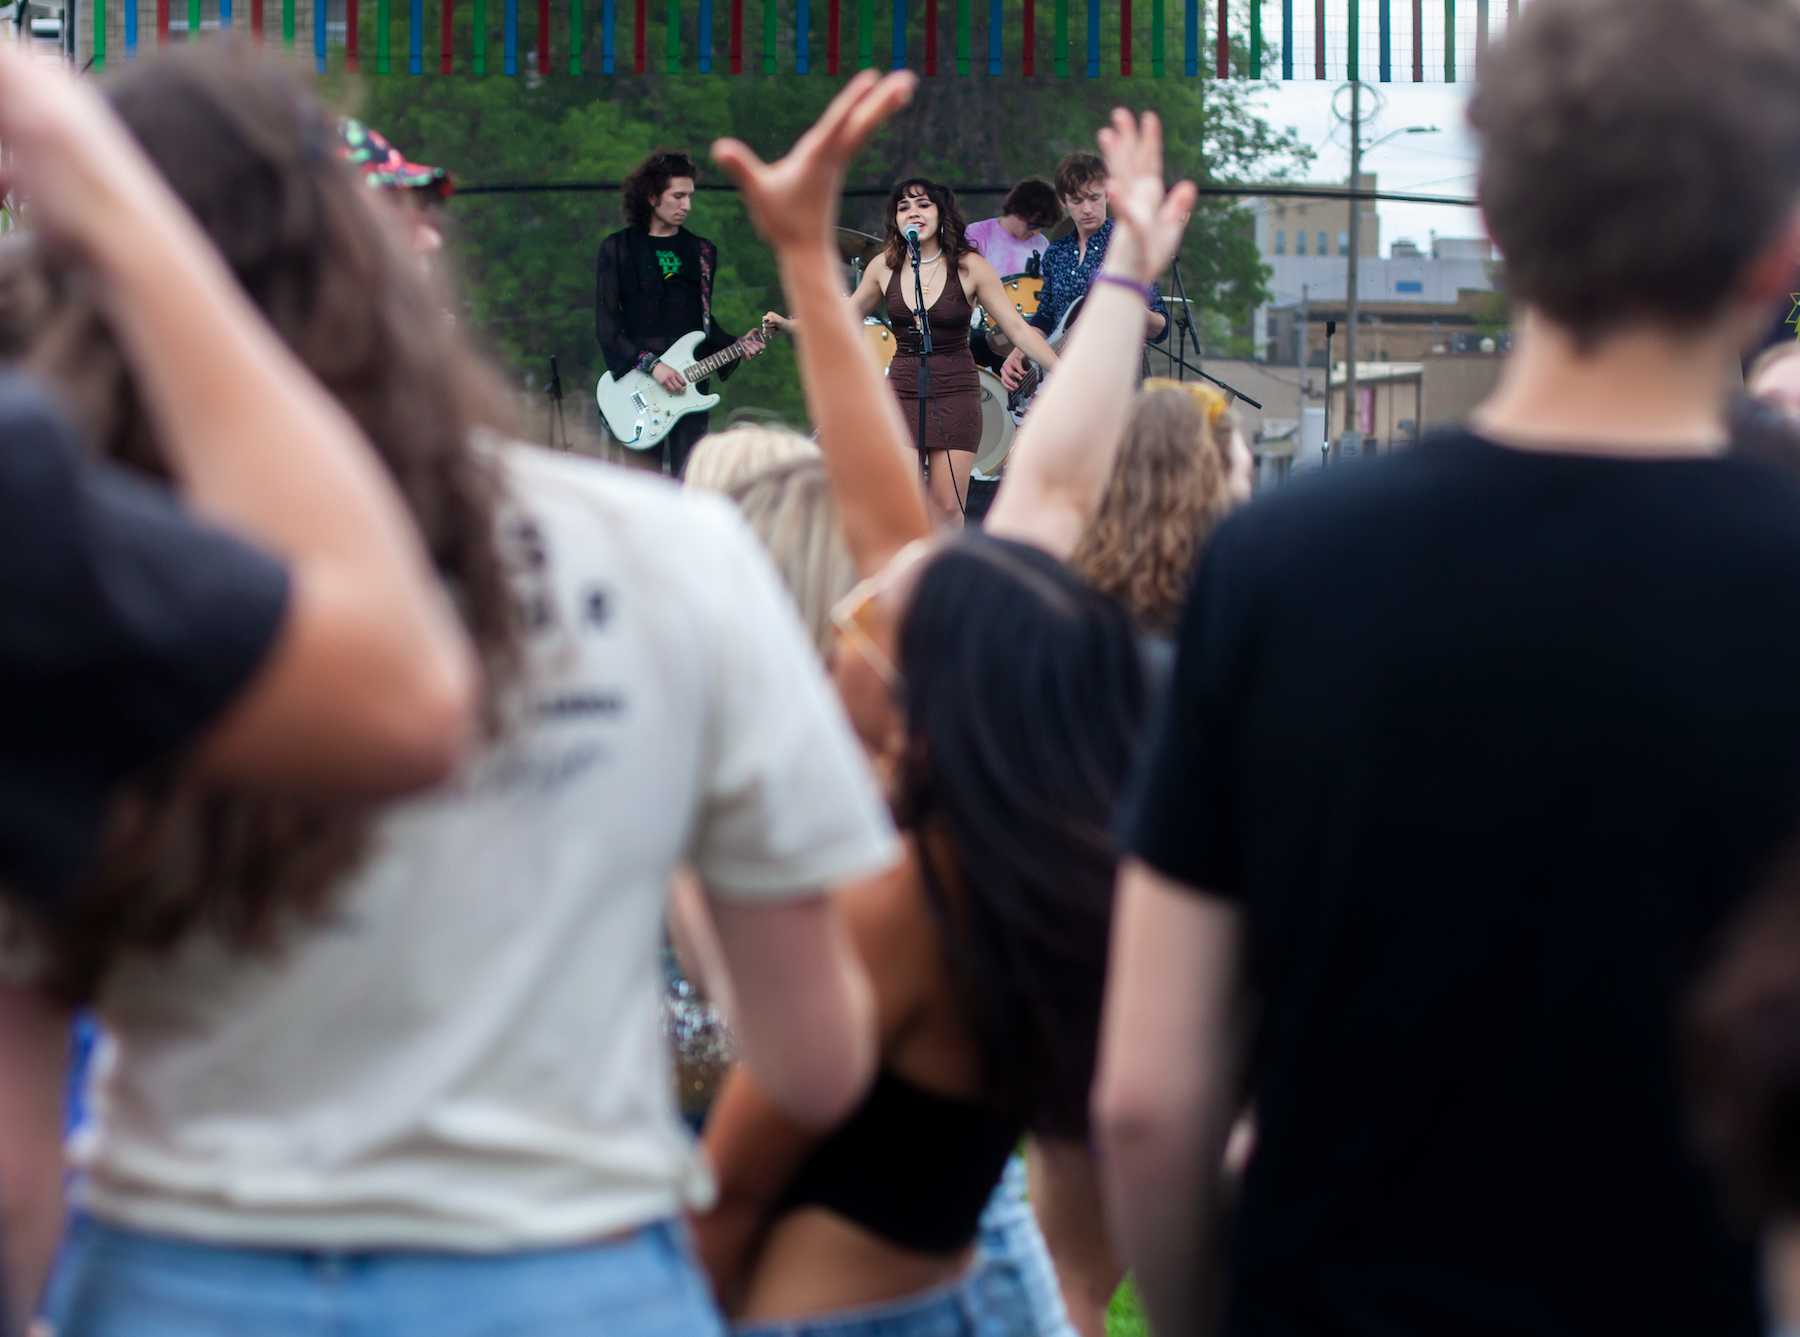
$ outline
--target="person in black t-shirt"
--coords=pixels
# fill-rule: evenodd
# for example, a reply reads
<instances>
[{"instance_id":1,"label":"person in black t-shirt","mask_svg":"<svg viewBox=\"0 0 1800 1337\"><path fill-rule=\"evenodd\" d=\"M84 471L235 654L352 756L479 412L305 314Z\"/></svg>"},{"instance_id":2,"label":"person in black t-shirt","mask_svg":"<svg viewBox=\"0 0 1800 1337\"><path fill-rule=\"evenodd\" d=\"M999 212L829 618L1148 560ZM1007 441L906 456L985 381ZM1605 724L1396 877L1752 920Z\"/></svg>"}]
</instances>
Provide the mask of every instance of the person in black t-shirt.
<instances>
[{"instance_id":1,"label":"person in black t-shirt","mask_svg":"<svg viewBox=\"0 0 1800 1337\"><path fill-rule=\"evenodd\" d=\"M651 374L670 392L687 393L680 374L657 357L683 336L698 329L709 332L696 351L702 359L732 344L734 336L713 327L711 294L718 265L718 249L711 241L688 231L684 225L694 198L697 169L687 154L659 151L646 158L625 182L623 194L628 226L603 240L596 261L595 331L607 369L617 379L634 370ZM706 434L709 414L695 413L680 419L663 443L668 471L679 477L694 443ZM723 381L736 371L735 361L718 371ZM753 340L748 357L761 352L761 340ZM697 393L708 393L707 382L699 382Z\"/></svg>"},{"instance_id":2,"label":"person in black t-shirt","mask_svg":"<svg viewBox=\"0 0 1800 1337\"><path fill-rule=\"evenodd\" d=\"M9 146L8 186L20 190L32 228L84 279L145 390L146 411L167 444L181 499L134 476L84 460L57 411L24 379L0 378L0 876L0 889L39 908L53 908L91 861L114 786L149 763L183 755L201 776L317 792L390 793L438 779L456 760L474 711L473 660L389 480L355 430L255 314L185 211L97 95L68 75L0 45L0 136ZM15 245L7 264L30 258Z\"/></svg>"},{"instance_id":3,"label":"person in black t-shirt","mask_svg":"<svg viewBox=\"0 0 1800 1337\"><path fill-rule=\"evenodd\" d=\"M1755 1252L1730 1226L1697 1162L1677 1063L1676 1022L1716 927L1795 833L1800 803L1800 479L1761 460L1730 454L1724 411L1736 355L1787 278L1800 228L1800 9L1772 0L1536 0L1486 58L1469 116L1483 139L1480 192L1523 332L1500 385L1470 424L1394 457L1334 471L1240 511L1214 535L1183 616L1172 695L1120 824L1133 858L1122 872L1097 1099L1112 1221L1157 1333L1555 1335L1622 1333L1755 1337L1763 1331ZM1234 1119L1249 1106L1259 1134L1225 1232L1219 1163Z\"/></svg>"}]
</instances>

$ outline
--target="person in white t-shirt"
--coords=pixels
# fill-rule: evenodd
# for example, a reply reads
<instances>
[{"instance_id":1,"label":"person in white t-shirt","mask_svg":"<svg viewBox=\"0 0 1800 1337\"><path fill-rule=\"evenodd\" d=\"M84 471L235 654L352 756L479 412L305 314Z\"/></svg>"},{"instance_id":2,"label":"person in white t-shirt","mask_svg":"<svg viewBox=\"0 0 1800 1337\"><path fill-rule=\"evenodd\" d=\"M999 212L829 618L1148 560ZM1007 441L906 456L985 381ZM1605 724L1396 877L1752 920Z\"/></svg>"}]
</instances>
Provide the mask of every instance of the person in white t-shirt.
<instances>
[{"instance_id":1,"label":"person in white t-shirt","mask_svg":"<svg viewBox=\"0 0 1800 1337\"><path fill-rule=\"evenodd\" d=\"M157 852L134 917L103 963L84 962L107 1037L90 1082L91 1124L74 1146L78 1207L49 1293L49 1319L66 1334L561 1334L609 1332L658 1337L718 1334L721 1324L678 1225L683 1209L709 1200L710 1180L676 1117L659 1024L661 922L671 870L686 862L705 884L732 980L739 1051L794 1118L824 1127L857 1102L873 1070L870 992L826 891L890 866L899 849L866 764L771 565L728 503L580 459L497 442L478 450L449 438L431 470L392 460L414 505L445 475L492 476L492 505L474 488L448 495L495 535L524 625L488 747L451 782L368 823L346 872L301 898L302 864L342 853L294 840L293 824L232 794L150 790L106 858L107 888L132 886L121 852ZM274 314L330 388L353 351L321 336L350 299L385 356L353 405L380 451L391 386L425 386L449 327L406 337L399 313L434 309L395 229L330 153L331 122L285 70L205 48L136 63L111 90L119 114L221 246L252 296L311 296ZM15 922L3 958L11 984L0 990L0 1176L11 1292L22 1304L38 1292L61 1226L60 1161L54 1151L66 1012L41 982L69 979L64 926ZM298 273L294 238L247 236L206 191L231 181L234 206L307 221ZM126 420L100 444L153 468L156 449ZM174 857L238 876L183 885ZM466 614L483 602L478 568L453 587ZM209 153L182 152L204 124ZM280 844L288 860L251 857Z\"/></svg>"}]
</instances>

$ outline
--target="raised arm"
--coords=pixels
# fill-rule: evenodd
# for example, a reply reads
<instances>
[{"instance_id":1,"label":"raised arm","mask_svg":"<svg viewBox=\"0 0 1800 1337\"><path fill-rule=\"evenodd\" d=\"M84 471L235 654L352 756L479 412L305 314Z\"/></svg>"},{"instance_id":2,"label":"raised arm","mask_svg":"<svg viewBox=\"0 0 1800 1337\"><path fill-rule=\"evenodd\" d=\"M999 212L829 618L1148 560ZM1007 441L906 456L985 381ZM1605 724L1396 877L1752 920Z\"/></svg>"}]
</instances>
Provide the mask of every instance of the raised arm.
<instances>
[{"instance_id":1,"label":"raised arm","mask_svg":"<svg viewBox=\"0 0 1800 1337\"><path fill-rule=\"evenodd\" d=\"M790 304L802 383L810 415L817 429L852 557L864 576L878 571L906 544L931 532L906 430L897 404L861 334L854 308L842 296L833 232L846 164L870 134L910 100L917 77L904 72L879 77L867 70L852 79L784 159L766 165L740 140L721 140L713 146L713 156L738 185L759 234L775 249L783 287ZM877 266L871 266L864 285L873 281Z\"/></svg>"},{"instance_id":2,"label":"raised arm","mask_svg":"<svg viewBox=\"0 0 1800 1337\"><path fill-rule=\"evenodd\" d=\"M1064 559L1073 549L1097 505L1118 450L1135 387L1148 285L1177 248L1196 193L1188 181L1164 191L1161 125L1154 112L1138 121L1121 108L1098 137L1110 173L1109 196L1117 223L1102 270L1090 288L1079 323L1063 348L1057 375L1047 381L1021 431L1006 476L985 523L987 531L1034 544Z\"/></svg>"},{"instance_id":3,"label":"raised arm","mask_svg":"<svg viewBox=\"0 0 1800 1337\"><path fill-rule=\"evenodd\" d=\"M82 258L130 362L180 488L194 510L281 558L288 567L289 592L279 631L257 671L200 747L199 764L221 779L385 792L437 779L454 763L471 722L477 680L473 657L391 481L348 416L306 372L253 307L193 220L96 93L59 69L0 44L0 136L11 150L7 184L21 186L35 227Z\"/></svg>"},{"instance_id":4,"label":"raised arm","mask_svg":"<svg viewBox=\"0 0 1800 1337\"><path fill-rule=\"evenodd\" d=\"M848 299L854 316L858 319L865 319L877 311L884 300L886 286L890 272L884 260L878 257L865 270L859 283ZM786 314L770 311L764 317L766 323L792 334L797 330L797 319Z\"/></svg>"}]
</instances>

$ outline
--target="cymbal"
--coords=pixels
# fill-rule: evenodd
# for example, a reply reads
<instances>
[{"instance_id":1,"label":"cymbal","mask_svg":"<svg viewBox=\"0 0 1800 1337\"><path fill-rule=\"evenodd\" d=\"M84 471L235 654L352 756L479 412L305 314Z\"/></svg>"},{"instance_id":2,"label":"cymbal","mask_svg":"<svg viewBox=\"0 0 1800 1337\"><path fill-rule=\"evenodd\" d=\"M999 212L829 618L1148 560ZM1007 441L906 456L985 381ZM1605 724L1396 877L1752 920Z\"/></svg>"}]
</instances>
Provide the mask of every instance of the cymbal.
<instances>
[{"instance_id":1,"label":"cymbal","mask_svg":"<svg viewBox=\"0 0 1800 1337\"><path fill-rule=\"evenodd\" d=\"M836 230L836 238L841 257L846 264L859 262L866 264L885 249L884 239L853 229L839 226Z\"/></svg>"}]
</instances>

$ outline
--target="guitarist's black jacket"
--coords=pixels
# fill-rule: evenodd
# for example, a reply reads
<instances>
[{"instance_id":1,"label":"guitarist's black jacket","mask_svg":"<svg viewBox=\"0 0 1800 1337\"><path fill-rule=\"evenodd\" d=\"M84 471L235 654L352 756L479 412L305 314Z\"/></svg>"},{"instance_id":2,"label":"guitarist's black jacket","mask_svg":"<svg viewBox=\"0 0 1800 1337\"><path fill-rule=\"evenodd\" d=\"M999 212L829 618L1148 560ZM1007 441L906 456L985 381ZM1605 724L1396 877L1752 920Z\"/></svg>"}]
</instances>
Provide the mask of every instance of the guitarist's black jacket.
<instances>
[{"instance_id":1,"label":"guitarist's black jacket","mask_svg":"<svg viewBox=\"0 0 1800 1337\"><path fill-rule=\"evenodd\" d=\"M645 370L680 337L698 328L709 331L696 352L701 359L731 343L733 336L717 328L711 320L712 283L717 270L717 249L713 242L681 228L671 237L652 237L644 227L629 227L609 235L599 247L596 266L595 330L607 369L617 380L632 370ZM723 380L735 370L735 363L718 373Z\"/></svg>"}]
</instances>

